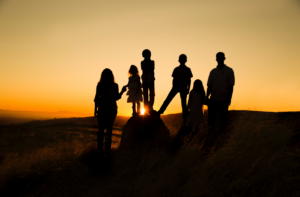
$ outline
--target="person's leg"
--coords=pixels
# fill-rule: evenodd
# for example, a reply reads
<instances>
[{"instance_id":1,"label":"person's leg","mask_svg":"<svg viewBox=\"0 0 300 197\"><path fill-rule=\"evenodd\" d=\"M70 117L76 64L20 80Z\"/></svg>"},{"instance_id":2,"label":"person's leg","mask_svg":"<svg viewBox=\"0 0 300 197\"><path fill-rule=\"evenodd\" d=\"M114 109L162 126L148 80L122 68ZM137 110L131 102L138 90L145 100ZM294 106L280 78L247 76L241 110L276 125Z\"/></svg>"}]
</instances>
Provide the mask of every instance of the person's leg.
<instances>
[{"instance_id":1,"label":"person's leg","mask_svg":"<svg viewBox=\"0 0 300 197\"><path fill-rule=\"evenodd\" d=\"M221 132L224 132L226 128L227 119L228 109L228 105L226 101L222 101L221 103L220 101L219 109L219 113L221 125Z\"/></svg>"},{"instance_id":2,"label":"person's leg","mask_svg":"<svg viewBox=\"0 0 300 197\"><path fill-rule=\"evenodd\" d=\"M132 107L133 111L132 115L135 115L136 113L136 106L134 101L132 104Z\"/></svg>"},{"instance_id":3,"label":"person's leg","mask_svg":"<svg viewBox=\"0 0 300 197\"><path fill-rule=\"evenodd\" d=\"M195 136L199 131L199 127L196 126L194 131L191 135L191 138Z\"/></svg>"},{"instance_id":4,"label":"person's leg","mask_svg":"<svg viewBox=\"0 0 300 197\"><path fill-rule=\"evenodd\" d=\"M98 125L97 142L97 147L99 154L103 154L103 145L104 133L106 122L105 113L98 114L98 118L97 116L98 121Z\"/></svg>"},{"instance_id":5,"label":"person's leg","mask_svg":"<svg viewBox=\"0 0 300 197\"><path fill-rule=\"evenodd\" d=\"M217 116L217 107L215 101L211 100L210 101L208 107L208 128L210 135L213 131L214 133L215 128L215 124Z\"/></svg>"},{"instance_id":6,"label":"person's leg","mask_svg":"<svg viewBox=\"0 0 300 197\"><path fill-rule=\"evenodd\" d=\"M141 112L140 107L140 103L141 102L137 101L137 113L139 116Z\"/></svg>"},{"instance_id":7,"label":"person's leg","mask_svg":"<svg viewBox=\"0 0 300 197\"><path fill-rule=\"evenodd\" d=\"M168 95L163 104L158 112L158 113L163 114L169 104L178 92L178 91L173 88L172 88Z\"/></svg>"},{"instance_id":8,"label":"person's leg","mask_svg":"<svg viewBox=\"0 0 300 197\"><path fill-rule=\"evenodd\" d=\"M144 104L145 113L149 112L148 111L149 105L148 94L149 86L147 82L143 82L143 90Z\"/></svg>"},{"instance_id":9,"label":"person's leg","mask_svg":"<svg viewBox=\"0 0 300 197\"><path fill-rule=\"evenodd\" d=\"M105 152L107 157L110 154L111 150L111 145L112 139L111 141L112 135L112 131L114 122L117 114L117 110L112 110L114 111L110 111L107 115L107 124L106 128L105 143Z\"/></svg>"},{"instance_id":10,"label":"person's leg","mask_svg":"<svg viewBox=\"0 0 300 197\"><path fill-rule=\"evenodd\" d=\"M149 109L151 112L153 109L154 102L155 92L154 85L154 81L152 82L150 82L149 85L150 96Z\"/></svg>"},{"instance_id":11,"label":"person's leg","mask_svg":"<svg viewBox=\"0 0 300 197\"><path fill-rule=\"evenodd\" d=\"M183 125L184 126L186 125L187 113L187 109L186 100L187 94L183 92L180 92L181 101L182 109Z\"/></svg>"}]
</instances>

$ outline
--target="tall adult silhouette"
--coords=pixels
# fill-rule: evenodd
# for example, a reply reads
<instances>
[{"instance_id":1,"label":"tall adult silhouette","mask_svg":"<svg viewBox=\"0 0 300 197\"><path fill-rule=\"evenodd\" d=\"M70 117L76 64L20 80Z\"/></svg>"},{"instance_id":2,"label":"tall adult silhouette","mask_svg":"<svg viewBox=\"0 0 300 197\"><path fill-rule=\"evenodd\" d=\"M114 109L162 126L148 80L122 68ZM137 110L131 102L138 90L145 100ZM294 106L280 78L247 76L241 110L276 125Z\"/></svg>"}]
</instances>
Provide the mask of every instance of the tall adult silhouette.
<instances>
[{"instance_id":1,"label":"tall adult silhouette","mask_svg":"<svg viewBox=\"0 0 300 197\"><path fill-rule=\"evenodd\" d=\"M186 123L187 115L187 110L186 99L190 89L191 79L193 76L190 68L185 65L187 61L187 56L184 54L180 54L179 59L180 65L174 69L172 76L173 78L173 86L166 99L158 112L159 114L163 114L169 104L176 95L178 93L180 93L182 109L183 124L185 127Z\"/></svg>"},{"instance_id":2,"label":"tall adult silhouette","mask_svg":"<svg viewBox=\"0 0 300 197\"><path fill-rule=\"evenodd\" d=\"M143 59L145 60L141 61L141 68L143 72L142 76L143 92L144 100L144 104L145 114L152 111L153 110L154 98L155 94L154 85L154 81L155 79L154 74L155 64L153 60L151 60L151 51L147 49L146 49L142 52L142 56L145 58ZM149 92L150 94L150 101L148 98Z\"/></svg>"},{"instance_id":3,"label":"tall adult silhouette","mask_svg":"<svg viewBox=\"0 0 300 197\"><path fill-rule=\"evenodd\" d=\"M111 149L111 144L112 130L113 126L117 113L117 105L116 101L120 99L122 95L126 90L126 87L123 87L121 92L119 93L118 83L115 83L114 76L110 69L106 68L102 72L100 80L97 85L95 99L94 98L95 106L94 114L98 119L98 130L97 141L99 154L103 157L103 147L104 131L106 128L105 143L105 154L109 156Z\"/></svg>"},{"instance_id":4,"label":"tall adult silhouette","mask_svg":"<svg viewBox=\"0 0 300 197\"><path fill-rule=\"evenodd\" d=\"M218 113L221 121L222 129L225 127L228 110L228 108L231 103L232 96L233 92L233 87L235 83L235 79L233 69L224 64L225 59L225 54L222 52L218 52L216 55L216 60L218 63L217 67L213 69L210 73L207 84L208 88L207 89L206 101L210 95L210 98L208 104L208 125L211 132L215 132L215 124L217 117Z\"/></svg>"}]
</instances>

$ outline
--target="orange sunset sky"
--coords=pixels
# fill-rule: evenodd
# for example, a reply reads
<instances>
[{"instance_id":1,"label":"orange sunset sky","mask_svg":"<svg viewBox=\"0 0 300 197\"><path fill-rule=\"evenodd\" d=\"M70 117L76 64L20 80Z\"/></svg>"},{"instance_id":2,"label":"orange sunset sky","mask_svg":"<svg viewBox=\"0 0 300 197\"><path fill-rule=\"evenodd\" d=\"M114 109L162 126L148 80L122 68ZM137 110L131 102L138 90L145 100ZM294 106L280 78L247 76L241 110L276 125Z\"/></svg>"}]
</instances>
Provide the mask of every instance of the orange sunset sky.
<instances>
[{"instance_id":1,"label":"orange sunset sky","mask_svg":"<svg viewBox=\"0 0 300 197\"><path fill-rule=\"evenodd\" d=\"M131 64L137 65L140 70L143 49L150 49L155 63L155 82L156 94L154 108L158 110L172 87L172 70L179 65L178 56L183 53L187 55L188 61L186 65L191 68L193 74L192 83L196 79L202 79L205 89L209 73L216 65L215 54L220 51L224 52L227 58L225 63L234 70L236 82L230 109L241 110L275 111L300 111L300 0L294 0L183 0L154 0L150 1L138 0L35 0L0 0L0 63L1 67L0 78L0 109L10 110L43 111L69 111L93 114L96 85L104 68L111 69L120 88L128 83L128 70ZM128 97L124 94L118 102L118 115L131 115L131 104L126 103ZM165 114L181 112L180 98L178 94L166 110Z\"/></svg>"}]
</instances>

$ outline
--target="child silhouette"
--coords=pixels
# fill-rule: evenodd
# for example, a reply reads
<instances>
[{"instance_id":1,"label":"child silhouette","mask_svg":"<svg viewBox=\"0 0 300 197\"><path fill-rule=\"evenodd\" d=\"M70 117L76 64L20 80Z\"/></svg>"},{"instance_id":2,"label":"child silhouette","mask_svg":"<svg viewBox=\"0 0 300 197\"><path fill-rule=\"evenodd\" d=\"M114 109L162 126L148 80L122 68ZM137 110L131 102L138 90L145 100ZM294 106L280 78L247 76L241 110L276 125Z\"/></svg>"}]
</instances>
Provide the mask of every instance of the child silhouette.
<instances>
[{"instance_id":1,"label":"child silhouette","mask_svg":"<svg viewBox=\"0 0 300 197\"><path fill-rule=\"evenodd\" d=\"M143 92L144 100L144 104L145 114L147 114L153 110L154 98L155 94L154 87L154 79L155 81L154 72L154 61L149 58L151 58L151 54L150 50L146 49L142 52L144 59L145 60L141 61L141 68L143 72L142 76ZM148 96L150 92L150 101L148 100Z\"/></svg>"},{"instance_id":2,"label":"child silhouette","mask_svg":"<svg viewBox=\"0 0 300 197\"><path fill-rule=\"evenodd\" d=\"M189 114L187 120L187 126L190 127L195 127L195 132L196 134L199 130L199 128L204 121L203 114L203 105L205 101L205 91L201 80L197 79L198 80L195 80L193 88L190 93L189 96L188 104L187 108L189 112Z\"/></svg>"},{"instance_id":3,"label":"child silhouette","mask_svg":"<svg viewBox=\"0 0 300 197\"><path fill-rule=\"evenodd\" d=\"M127 95L129 96L127 100L128 103L132 103L133 104L132 107L133 111L132 115L139 115L140 113L140 101L141 103L143 99L142 96L142 92L140 78L138 70L136 66L132 65L131 66L129 70L129 80L127 85L128 89Z\"/></svg>"},{"instance_id":4,"label":"child silhouette","mask_svg":"<svg viewBox=\"0 0 300 197\"><path fill-rule=\"evenodd\" d=\"M159 114L163 114L169 104L178 92L179 93L180 93L182 109L183 123L184 127L186 123L187 112L186 99L188 92L189 94L191 79L193 76L190 68L189 68L184 64L187 62L187 58L185 54L181 54L179 57L180 66L176 67L174 70L172 75L173 79L173 86L166 99L158 112Z\"/></svg>"}]
</instances>

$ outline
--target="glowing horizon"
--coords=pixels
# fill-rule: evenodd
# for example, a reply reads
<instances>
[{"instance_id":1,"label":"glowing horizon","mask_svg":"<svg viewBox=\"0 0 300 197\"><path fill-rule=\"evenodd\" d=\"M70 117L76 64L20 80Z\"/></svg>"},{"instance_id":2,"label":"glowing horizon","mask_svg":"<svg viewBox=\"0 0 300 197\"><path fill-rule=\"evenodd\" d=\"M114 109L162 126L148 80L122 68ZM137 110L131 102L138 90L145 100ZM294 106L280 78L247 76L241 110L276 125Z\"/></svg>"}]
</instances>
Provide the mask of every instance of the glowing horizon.
<instances>
[{"instance_id":1,"label":"glowing horizon","mask_svg":"<svg viewBox=\"0 0 300 197\"><path fill-rule=\"evenodd\" d=\"M234 70L236 79L230 110L282 111L300 111L300 80L299 76L300 70L300 25L300 3L294 0L272 0L247 2L235 0L222 1L218 0L206 1L181 0L149 1L128 0L104 1L89 0L84 2L77 0L58 1L17 0L13 1L0 1L0 24L2 28L0 35L1 66L0 81L1 96L0 101L0 109L23 111L69 111L93 114L96 86L103 69L110 68L113 72L120 89L128 82L128 70L131 64L138 66L141 75L140 63L143 59L141 54L144 49L150 49L155 65L155 95L154 109L158 110L172 87L172 70L179 65L178 56L183 53L187 55L187 66L191 68L193 74L192 83L197 79L202 80L205 90L209 73L216 65L215 54L222 50L227 58L225 63ZM118 116L130 116L132 112L125 93L118 102ZM179 95L176 95L164 114L181 113L181 107Z\"/></svg>"}]
</instances>

